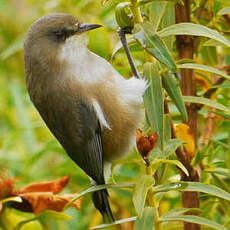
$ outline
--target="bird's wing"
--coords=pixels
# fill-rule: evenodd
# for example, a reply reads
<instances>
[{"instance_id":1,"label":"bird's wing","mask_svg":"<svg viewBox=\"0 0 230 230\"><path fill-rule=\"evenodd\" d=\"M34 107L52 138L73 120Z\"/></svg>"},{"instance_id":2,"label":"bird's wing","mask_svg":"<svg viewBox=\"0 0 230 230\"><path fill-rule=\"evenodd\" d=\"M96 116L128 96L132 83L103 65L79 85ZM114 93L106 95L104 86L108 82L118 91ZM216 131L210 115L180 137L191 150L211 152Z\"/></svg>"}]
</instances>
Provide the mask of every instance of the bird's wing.
<instances>
[{"instance_id":1,"label":"bird's wing","mask_svg":"<svg viewBox=\"0 0 230 230\"><path fill-rule=\"evenodd\" d=\"M103 184L104 182L103 146L102 144L101 131L100 123L96 113L93 107L89 107L86 103L80 102L77 107L77 122L81 124L81 126L73 124L72 129L77 129L77 134L68 129L68 133L72 133L70 137L68 137L72 140L65 138L64 142L59 140L65 149L68 154L88 175L95 181L99 184ZM73 118L73 114L71 115L67 115L67 120L69 116Z\"/></svg>"}]
</instances>

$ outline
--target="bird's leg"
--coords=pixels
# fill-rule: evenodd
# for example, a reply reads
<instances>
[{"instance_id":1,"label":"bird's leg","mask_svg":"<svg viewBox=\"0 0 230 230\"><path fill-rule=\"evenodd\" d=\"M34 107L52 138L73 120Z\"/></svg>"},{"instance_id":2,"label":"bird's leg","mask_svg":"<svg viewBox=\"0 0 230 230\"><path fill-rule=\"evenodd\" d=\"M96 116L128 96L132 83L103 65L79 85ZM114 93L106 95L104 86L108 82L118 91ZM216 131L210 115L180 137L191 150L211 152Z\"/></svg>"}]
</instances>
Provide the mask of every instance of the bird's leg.
<instances>
[{"instance_id":1,"label":"bird's leg","mask_svg":"<svg viewBox=\"0 0 230 230\"><path fill-rule=\"evenodd\" d=\"M131 55L130 50L127 43L126 36L127 33L130 33L130 31L125 29L120 28L119 27L118 32L120 39L125 51L127 57L133 73L134 77L138 78L139 80L140 78L140 76L136 67L134 63L133 59Z\"/></svg>"}]
</instances>

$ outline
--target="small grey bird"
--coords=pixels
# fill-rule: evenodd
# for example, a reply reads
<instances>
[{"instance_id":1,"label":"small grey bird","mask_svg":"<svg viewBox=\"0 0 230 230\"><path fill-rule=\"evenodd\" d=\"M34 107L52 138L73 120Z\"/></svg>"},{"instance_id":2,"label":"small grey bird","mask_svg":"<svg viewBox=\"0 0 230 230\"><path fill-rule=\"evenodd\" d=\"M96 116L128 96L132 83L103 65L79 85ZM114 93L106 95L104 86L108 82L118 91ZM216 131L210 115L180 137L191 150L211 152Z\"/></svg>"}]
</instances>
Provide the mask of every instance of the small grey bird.
<instances>
[{"instance_id":1,"label":"small grey bird","mask_svg":"<svg viewBox=\"0 0 230 230\"><path fill-rule=\"evenodd\" d=\"M27 32L24 43L24 53L27 88L31 99L38 111L48 127L74 162L83 169L88 176L92 179L93 183L98 185L105 184L105 164L109 163L130 150L134 143L135 131L140 125L143 120L142 97L146 88L146 83L144 80L135 78L125 79L114 69L110 63L88 50L83 36L84 32L101 27L100 25L80 23L77 18L71 15L62 13L46 15L34 23ZM109 203L107 189L93 193L93 201L95 206L101 213L105 222L111 222L114 220Z\"/></svg>"}]
</instances>

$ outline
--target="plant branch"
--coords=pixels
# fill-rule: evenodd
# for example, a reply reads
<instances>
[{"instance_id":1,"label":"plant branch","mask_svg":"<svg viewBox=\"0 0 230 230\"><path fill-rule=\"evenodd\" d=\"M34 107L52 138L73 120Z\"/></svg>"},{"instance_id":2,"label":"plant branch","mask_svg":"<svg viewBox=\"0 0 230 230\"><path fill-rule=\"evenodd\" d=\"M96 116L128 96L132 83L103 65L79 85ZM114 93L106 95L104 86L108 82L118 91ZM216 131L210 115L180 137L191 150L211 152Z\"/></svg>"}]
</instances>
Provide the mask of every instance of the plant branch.
<instances>
[{"instance_id":1,"label":"plant branch","mask_svg":"<svg viewBox=\"0 0 230 230\"><path fill-rule=\"evenodd\" d=\"M183 35L183 36L176 36L176 42L179 58L184 59L182 58L189 59L193 59L194 49L194 39L192 36L188 36ZM182 79L181 83L182 89L182 95L195 96L196 94L196 82L193 70L183 69L181 72ZM197 172L190 164L190 160L187 160L187 153L183 154L179 147L176 152L178 159L184 164L187 169L189 174L188 178L186 175L182 175L181 180L186 181L199 181L199 176ZM190 22L190 0L184 0L184 6L177 4L175 6L176 22L179 23L186 22ZM188 124L190 128L195 139L195 144L197 137L197 109L196 105L192 104L186 104L187 111L188 115ZM199 208L199 192L183 192L182 197L183 206L186 208ZM200 226L196 224L190 223L184 223L184 230L200 230ZM172 128L173 136L175 136L173 124L172 123Z\"/></svg>"},{"instance_id":2,"label":"plant branch","mask_svg":"<svg viewBox=\"0 0 230 230\"><path fill-rule=\"evenodd\" d=\"M126 32L127 34L126 30L125 30L121 28L119 28L118 31L119 36L127 57L131 68L134 76L135 77L139 79L140 79L140 77L137 69L135 65L132 57L130 51L126 38Z\"/></svg>"}]
</instances>

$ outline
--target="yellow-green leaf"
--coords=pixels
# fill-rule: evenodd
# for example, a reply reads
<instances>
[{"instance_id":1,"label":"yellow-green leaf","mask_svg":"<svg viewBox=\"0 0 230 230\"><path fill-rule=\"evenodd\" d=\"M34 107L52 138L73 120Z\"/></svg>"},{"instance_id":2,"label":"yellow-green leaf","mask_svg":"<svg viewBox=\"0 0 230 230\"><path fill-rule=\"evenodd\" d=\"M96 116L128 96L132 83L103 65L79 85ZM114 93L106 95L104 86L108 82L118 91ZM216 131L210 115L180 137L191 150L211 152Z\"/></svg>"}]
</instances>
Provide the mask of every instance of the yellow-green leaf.
<instances>
[{"instance_id":1,"label":"yellow-green leaf","mask_svg":"<svg viewBox=\"0 0 230 230\"><path fill-rule=\"evenodd\" d=\"M178 23L165 28L160 31L158 31L158 35L161 37L165 37L173 35L185 35L198 36L202 36L210 38L218 41L228 46L230 46L230 41L218 32L205 26L199 24L189 23Z\"/></svg>"},{"instance_id":2,"label":"yellow-green leaf","mask_svg":"<svg viewBox=\"0 0 230 230\"><path fill-rule=\"evenodd\" d=\"M137 24L135 25L134 34L134 38L140 43L142 47L146 50L157 59L157 60L165 65L173 71L176 72L177 68L175 63L167 47L163 41L161 39L153 30L153 26L152 24L148 22L144 22L144 23Z\"/></svg>"},{"instance_id":3,"label":"yellow-green leaf","mask_svg":"<svg viewBox=\"0 0 230 230\"><path fill-rule=\"evenodd\" d=\"M155 181L153 177L154 176L147 175L143 175L145 176L140 177L136 183L134 187L133 198L133 200L134 206L139 216L141 217L143 212L146 198L148 190L154 185Z\"/></svg>"},{"instance_id":4,"label":"yellow-green leaf","mask_svg":"<svg viewBox=\"0 0 230 230\"><path fill-rule=\"evenodd\" d=\"M229 80L230 80L230 76L223 72L213 67L208 66L200 64L192 63L183 63L185 64L181 64L177 65L177 68L184 69L195 69L204 71L216 74L225 78Z\"/></svg>"}]
</instances>

